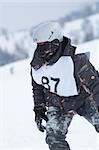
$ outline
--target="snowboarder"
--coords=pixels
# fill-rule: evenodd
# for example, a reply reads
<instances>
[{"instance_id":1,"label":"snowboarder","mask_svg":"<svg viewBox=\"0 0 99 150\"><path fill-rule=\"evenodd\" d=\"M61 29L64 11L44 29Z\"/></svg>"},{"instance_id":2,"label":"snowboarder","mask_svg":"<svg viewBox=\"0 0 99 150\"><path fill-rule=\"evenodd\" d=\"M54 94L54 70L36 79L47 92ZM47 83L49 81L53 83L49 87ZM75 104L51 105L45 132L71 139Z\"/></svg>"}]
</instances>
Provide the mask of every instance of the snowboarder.
<instances>
[{"instance_id":1,"label":"snowboarder","mask_svg":"<svg viewBox=\"0 0 99 150\"><path fill-rule=\"evenodd\" d=\"M33 91L34 105L35 119L38 129L43 132L46 129L46 142L49 146L49 150L70 150L70 147L68 143L65 139L68 131L68 128L74 115L77 114L87 119L95 128L98 133L99 131L99 114L98 110L99 106L99 76L93 65L89 61L87 53L75 54L76 47L71 45L71 40L62 34L61 26L56 22L46 22L38 25L35 29L33 33L33 42L37 43L37 47L34 53L33 58L31 62L31 72ZM42 124L43 118L46 122L46 128Z\"/></svg>"}]
</instances>

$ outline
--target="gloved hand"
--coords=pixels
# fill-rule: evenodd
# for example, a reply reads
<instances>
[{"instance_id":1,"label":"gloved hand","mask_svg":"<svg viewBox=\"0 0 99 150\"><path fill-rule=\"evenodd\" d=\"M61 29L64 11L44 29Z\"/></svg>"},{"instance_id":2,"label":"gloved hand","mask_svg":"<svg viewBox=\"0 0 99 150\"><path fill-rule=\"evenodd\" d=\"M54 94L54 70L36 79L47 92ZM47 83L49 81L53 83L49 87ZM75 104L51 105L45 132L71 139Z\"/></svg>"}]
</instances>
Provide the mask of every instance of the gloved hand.
<instances>
[{"instance_id":1,"label":"gloved hand","mask_svg":"<svg viewBox=\"0 0 99 150\"><path fill-rule=\"evenodd\" d=\"M44 105L45 104L40 104L42 105L38 105L34 107L35 117L35 121L39 130L42 132L44 132L44 130L46 129L42 124L42 120L44 119L47 123L48 119L46 115L45 116L46 108Z\"/></svg>"}]
</instances>

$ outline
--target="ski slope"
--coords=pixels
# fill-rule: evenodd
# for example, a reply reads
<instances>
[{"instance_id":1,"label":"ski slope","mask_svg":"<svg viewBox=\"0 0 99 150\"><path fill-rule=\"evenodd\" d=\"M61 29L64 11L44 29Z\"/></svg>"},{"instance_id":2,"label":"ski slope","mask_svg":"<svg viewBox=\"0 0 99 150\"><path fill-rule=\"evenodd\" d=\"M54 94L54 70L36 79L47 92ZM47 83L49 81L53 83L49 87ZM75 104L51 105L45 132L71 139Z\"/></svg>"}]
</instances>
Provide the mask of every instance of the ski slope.
<instances>
[{"instance_id":1,"label":"ski slope","mask_svg":"<svg viewBox=\"0 0 99 150\"><path fill-rule=\"evenodd\" d=\"M38 130L34 121L33 104L32 91L30 73L30 60L25 60L19 62L13 63L0 68L0 122L1 120L0 127L0 150L48 150L48 146L46 145L45 140L46 133L42 133ZM69 128L68 134L67 135L67 139L70 145L71 149L72 150L99 150L99 136L96 132L93 126L82 117L75 115ZM77 47L77 53L81 52L90 51L91 53L90 57L91 61L95 66L98 70L99 68L99 51L98 53L99 45L99 41L97 40Z\"/></svg>"}]
</instances>

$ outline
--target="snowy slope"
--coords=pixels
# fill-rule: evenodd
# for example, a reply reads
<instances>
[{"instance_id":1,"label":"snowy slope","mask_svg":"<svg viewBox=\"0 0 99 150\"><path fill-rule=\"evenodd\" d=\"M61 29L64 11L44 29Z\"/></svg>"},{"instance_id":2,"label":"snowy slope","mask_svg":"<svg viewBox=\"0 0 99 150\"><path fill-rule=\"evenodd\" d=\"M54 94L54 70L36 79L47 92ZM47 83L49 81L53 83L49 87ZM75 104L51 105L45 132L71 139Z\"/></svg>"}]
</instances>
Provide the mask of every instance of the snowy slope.
<instances>
[{"instance_id":1,"label":"snowy slope","mask_svg":"<svg viewBox=\"0 0 99 150\"><path fill-rule=\"evenodd\" d=\"M41 133L37 131L34 121L33 106L32 94L31 87L30 72L29 61L24 61L22 62L21 62L9 65L0 69L2 79L1 77L0 82L0 108L0 120L2 120L2 124L0 126L0 136L0 150L5 149L18 148L18 150L22 148L27 148L27 150L30 148L34 148L34 150L37 146L38 148L42 147L46 147L47 146L41 143L44 143L44 140ZM11 68L14 68L13 73L10 72ZM39 140L39 144L38 146L38 142Z\"/></svg>"},{"instance_id":2,"label":"snowy slope","mask_svg":"<svg viewBox=\"0 0 99 150\"><path fill-rule=\"evenodd\" d=\"M45 138L45 133L42 133L37 130L34 120L33 106L32 93L31 81L30 74L30 60L24 60L26 61L22 61L15 63L10 64L0 68L0 121L1 119L0 128L0 150L48 150L48 146L46 145L44 140ZM99 137L98 135L92 126L92 125L87 122L84 118L77 115L76 115L73 120L69 128L69 133L68 131L67 139L70 144L71 148L71 150L99 150ZM98 46L99 41L94 41L92 42L78 47L77 52L83 51L83 48L86 52L89 49L91 52L91 61L97 65L97 68L99 68L99 60L95 58L99 58L99 54L98 52L99 44ZM94 54L94 57L92 57L92 54Z\"/></svg>"}]
</instances>

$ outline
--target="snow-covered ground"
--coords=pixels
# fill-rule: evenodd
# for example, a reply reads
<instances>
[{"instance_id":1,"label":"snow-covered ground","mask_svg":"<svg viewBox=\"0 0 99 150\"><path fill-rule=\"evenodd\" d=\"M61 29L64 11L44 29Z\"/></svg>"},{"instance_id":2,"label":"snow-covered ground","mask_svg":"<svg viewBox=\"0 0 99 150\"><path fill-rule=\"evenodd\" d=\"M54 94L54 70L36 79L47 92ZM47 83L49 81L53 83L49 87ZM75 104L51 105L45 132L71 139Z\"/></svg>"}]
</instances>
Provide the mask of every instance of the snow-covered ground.
<instances>
[{"instance_id":1,"label":"snow-covered ground","mask_svg":"<svg viewBox=\"0 0 99 150\"><path fill-rule=\"evenodd\" d=\"M45 143L45 133L40 133L36 127L34 120L33 106L32 91L30 73L30 60L25 60L19 62L10 64L0 68L0 123L0 150L48 150L48 146ZM71 124L69 128L69 131L67 135L67 139L70 145L71 149L72 150L99 150L99 136L96 132L93 126L82 117L75 115ZM99 68L99 51L98 53L99 45L99 41L94 41L89 43L78 47L77 52L83 51L91 51L91 62L95 65L98 70Z\"/></svg>"}]
</instances>

